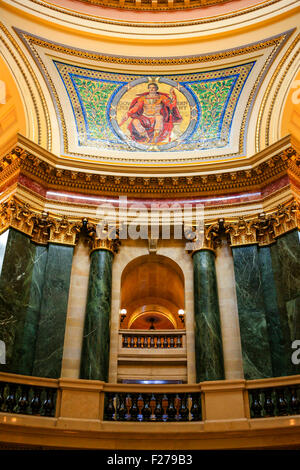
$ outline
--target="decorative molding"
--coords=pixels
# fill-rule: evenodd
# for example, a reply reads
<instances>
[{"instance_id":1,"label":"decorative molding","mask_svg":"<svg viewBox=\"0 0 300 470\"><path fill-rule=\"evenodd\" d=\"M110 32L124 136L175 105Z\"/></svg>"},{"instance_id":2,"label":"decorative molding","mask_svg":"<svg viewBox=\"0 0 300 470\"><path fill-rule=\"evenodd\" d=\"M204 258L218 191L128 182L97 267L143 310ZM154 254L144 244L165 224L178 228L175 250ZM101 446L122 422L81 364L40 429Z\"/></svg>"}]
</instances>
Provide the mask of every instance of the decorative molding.
<instances>
[{"instance_id":1,"label":"decorative molding","mask_svg":"<svg viewBox=\"0 0 300 470\"><path fill-rule=\"evenodd\" d=\"M115 254L119 249L121 242L119 238L119 225L102 225L100 220L91 222L87 219L71 218L59 215L55 216L44 212L38 212L25 203L18 201L14 196L0 204L0 233L11 227L31 237L32 241L39 244L55 243L74 246L77 242L79 233L87 237L91 247L91 253L96 250L108 250ZM186 240L196 243L190 253L202 250L208 250L215 251L222 237L229 236L231 247L244 245L255 244L262 246L274 243L278 237L295 229L300 229L300 205L298 201L293 200L284 205L280 204L275 210L247 218L242 216L237 219L220 219L216 221L205 221L203 231L195 239L196 228L191 226L188 230L184 230ZM155 246L151 247L149 242L149 246L155 253Z\"/></svg>"},{"instance_id":2,"label":"decorative molding","mask_svg":"<svg viewBox=\"0 0 300 470\"><path fill-rule=\"evenodd\" d=\"M300 229L300 209L299 202L294 200L286 205L279 205L276 210L268 214L260 214L254 218L246 219L242 217L237 221L225 223L225 231L230 237L231 246L236 246L254 244L261 246L269 245L275 242L278 237L294 229Z\"/></svg>"},{"instance_id":3,"label":"decorative molding","mask_svg":"<svg viewBox=\"0 0 300 470\"><path fill-rule=\"evenodd\" d=\"M38 46L53 51L69 55L69 56L93 60L98 62L121 64L128 65L159 66L186 65L218 61L260 51L273 46L279 46L286 37L286 32L273 37L253 43L230 49L206 54L189 55L180 57L143 57L123 56L112 54L105 54L81 49L58 43L53 41L49 41L43 38L15 28L16 32L27 46L30 50L34 50L36 58L40 58L39 57L33 46Z\"/></svg>"},{"instance_id":4,"label":"decorative molding","mask_svg":"<svg viewBox=\"0 0 300 470\"><path fill-rule=\"evenodd\" d=\"M156 254L158 249L158 239L156 238L149 238L148 241L148 250L149 254Z\"/></svg>"},{"instance_id":5,"label":"decorative molding","mask_svg":"<svg viewBox=\"0 0 300 470\"><path fill-rule=\"evenodd\" d=\"M194 243L194 247L190 252L192 255L198 251L203 250L209 250L215 252L220 243L222 237L228 237L230 242L231 247L250 245L257 244L260 246L267 246L276 242L276 239L280 236L295 229L300 229L300 204L294 200L285 205L279 205L276 210L267 214L262 213L250 218L239 217L237 220L230 220L220 219L216 222L205 224L203 231L197 232L196 227L192 227L185 232L187 238ZM197 234L195 239L195 233Z\"/></svg>"},{"instance_id":6,"label":"decorative molding","mask_svg":"<svg viewBox=\"0 0 300 470\"><path fill-rule=\"evenodd\" d=\"M263 97L257 118L257 122L255 136L255 144L256 152L260 152L262 145L260 138L263 134L262 129L262 121L265 114L265 108L273 86L279 74L283 71L276 89L273 93L272 101L268 111L265 130L264 139L264 145L266 146L270 145L270 126L272 111L273 113L276 97L278 101L279 92L283 81L300 52L300 50L297 46L300 40L300 34L297 35L284 54L271 77L266 90ZM285 64L289 57L292 52L296 47L296 52L285 67Z\"/></svg>"},{"instance_id":7,"label":"decorative molding","mask_svg":"<svg viewBox=\"0 0 300 470\"><path fill-rule=\"evenodd\" d=\"M0 39L5 47L6 50L11 54L26 83L32 100L37 121L37 137L39 145L42 143L42 128L40 112L40 108L38 105L36 97L34 93L28 77L28 72L34 83L39 97L41 101L47 128L47 134L46 138L47 144L47 149L51 152L52 144L52 134L51 121L46 99L39 81L37 78L29 61L17 42L4 24L0 20L0 31L5 35L9 42L6 41L5 38L0 35ZM24 70L18 58L10 46L12 45L25 64L27 69Z\"/></svg>"},{"instance_id":8,"label":"decorative molding","mask_svg":"<svg viewBox=\"0 0 300 470\"><path fill-rule=\"evenodd\" d=\"M0 233L4 232L9 227L13 228L31 237L32 241L36 243L45 245L51 243L70 245L74 246L77 242L76 235L80 232L83 225L82 222L69 220L67 217L54 217L45 212L38 212L32 209L29 204L23 203L12 197L0 205L0 215L1 219L0 226Z\"/></svg>"},{"instance_id":9,"label":"decorative molding","mask_svg":"<svg viewBox=\"0 0 300 470\"><path fill-rule=\"evenodd\" d=\"M238 17L248 13L256 12L262 9L278 3L278 0L265 0L265 1L254 6L232 12L222 15L198 19L188 20L184 22L155 22L157 23L149 22L140 22L136 23L119 20L108 19L101 17L101 23L105 24L126 26L132 28L133 25L142 28L147 28L151 27L158 28L165 28L175 26L200 25L214 23L229 19ZM66 10L62 7L57 6L59 5L50 4L42 0L31 0L31 2L39 6L47 7L47 9L63 14L67 14L72 17L77 19L80 18L81 20L86 19L93 22L99 22L99 17L86 14L71 10Z\"/></svg>"},{"instance_id":10,"label":"decorative molding","mask_svg":"<svg viewBox=\"0 0 300 470\"><path fill-rule=\"evenodd\" d=\"M132 0L82 0L88 3L94 5L104 6L104 7L138 11L142 10L145 11L169 11L190 9L194 9L203 7L207 7L213 5L218 5L223 4L228 2L230 0L158 0Z\"/></svg>"},{"instance_id":11,"label":"decorative molding","mask_svg":"<svg viewBox=\"0 0 300 470\"><path fill-rule=\"evenodd\" d=\"M263 187L286 174L293 175L293 179L300 180L299 155L289 139L284 141L282 147L270 147L268 152L264 151L252 159L252 164L229 171L226 166L223 172L220 167L217 173L213 168L205 174L169 176L134 176L122 175L116 176L69 168L58 168L48 159L49 155L44 156L42 149L39 156L34 152L26 151L26 145L17 144L11 150L0 159L0 189L4 187L13 175L22 174L39 183L46 189L50 189L106 195L123 195L147 197L173 197L185 195L189 196L216 193L224 194L230 192L252 190Z\"/></svg>"}]
</instances>

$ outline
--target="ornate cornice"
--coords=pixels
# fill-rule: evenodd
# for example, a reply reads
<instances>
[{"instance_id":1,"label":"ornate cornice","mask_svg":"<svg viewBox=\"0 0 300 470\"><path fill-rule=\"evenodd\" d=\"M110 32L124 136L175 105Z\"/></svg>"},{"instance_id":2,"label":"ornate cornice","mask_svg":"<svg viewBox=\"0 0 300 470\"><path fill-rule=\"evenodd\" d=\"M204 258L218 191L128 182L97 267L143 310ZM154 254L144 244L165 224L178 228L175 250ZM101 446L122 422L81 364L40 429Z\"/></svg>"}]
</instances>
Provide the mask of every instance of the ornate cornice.
<instances>
[{"instance_id":1,"label":"ornate cornice","mask_svg":"<svg viewBox=\"0 0 300 470\"><path fill-rule=\"evenodd\" d=\"M29 236L35 243L44 245L50 242L52 243L75 246L76 242L76 236L80 231L83 223L79 221L70 220L66 217L54 217L44 212L38 212L34 210L28 205L16 200L15 198L11 198L0 205L0 233L4 232L9 227L13 228Z\"/></svg>"},{"instance_id":2,"label":"ornate cornice","mask_svg":"<svg viewBox=\"0 0 300 470\"><path fill-rule=\"evenodd\" d=\"M285 33L250 44L225 50L204 54L190 55L177 57L177 56L164 57L134 56L124 56L113 54L90 51L47 40L43 38L15 28L17 33L25 43L32 48L36 46L60 53L66 54L71 57L81 58L100 62L125 65L162 66L178 66L182 65L186 66L190 64L198 64L223 60L227 58L232 58L263 50L267 48L280 45L285 38ZM36 50L35 52L36 57L38 57Z\"/></svg>"},{"instance_id":3,"label":"ornate cornice","mask_svg":"<svg viewBox=\"0 0 300 470\"><path fill-rule=\"evenodd\" d=\"M119 225L102 226L103 221L99 220L88 221L88 219L82 219L58 215L54 215L44 212L40 212L13 197L0 204L0 233L11 227L31 237L32 241L39 244L54 243L73 246L77 243L79 233L88 237L91 249L91 253L96 250L107 250L117 254L121 242L118 235ZM196 227L185 228L184 232L187 240L191 241L194 245L190 251L192 254L200 250L210 250L214 252L218 246L222 237L227 236L232 247L253 244L261 246L269 245L275 242L278 237L297 228L300 230L300 207L299 202L293 200L284 205L280 205L275 209L266 213L261 213L248 218L242 217L235 219L221 219L213 221L205 221L202 231L198 237Z\"/></svg>"},{"instance_id":4,"label":"ornate cornice","mask_svg":"<svg viewBox=\"0 0 300 470\"><path fill-rule=\"evenodd\" d=\"M193 256L196 252L203 250L209 250L215 253L217 248L220 244L222 238L227 237L232 247L251 245L267 246L276 242L276 239L280 236L295 229L300 229L300 204L294 200L285 205L279 205L276 210L267 214L259 214L255 217L249 218L240 217L236 220L227 220L221 219L216 222L205 224L203 231L197 234L196 227L192 227L191 229L186 231L187 238L192 241L194 245L190 252Z\"/></svg>"},{"instance_id":5,"label":"ornate cornice","mask_svg":"<svg viewBox=\"0 0 300 470\"><path fill-rule=\"evenodd\" d=\"M58 168L50 161L31 152L20 145L14 146L11 151L5 154L0 161L0 188L4 186L13 175L20 173L41 184L47 189L53 189L107 195L122 195L146 197L165 197L219 193L253 190L264 186L287 173L292 174L295 179L300 180L299 155L293 146L289 143L275 153L271 153L269 157L262 153L262 160L256 160L245 168L233 167L231 171L226 169L193 175L153 176L145 174L144 176L112 175L87 171L75 168Z\"/></svg>"},{"instance_id":6,"label":"ornate cornice","mask_svg":"<svg viewBox=\"0 0 300 470\"><path fill-rule=\"evenodd\" d=\"M190 9L194 8L207 7L212 5L221 4L228 2L228 0L160 0L132 0L83 0L84 2L105 7L139 11L139 10L150 11L168 11Z\"/></svg>"},{"instance_id":7,"label":"ornate cornice","mask_svg":"<svg viewBox=\"0 0 300 470\"><path fill-rule=\"evenodd\" d=\"M256 244L260 246L270 245L275 242L278 237L294 229L300 229L300 207L298 202L293 201L286 205L279 205L274 212L266 214L260 214L254 218L248 219L241 217L236 221L228 222L225 225L225 232L230 236L231 247L243 245Z\"/></svg>"}]
</instances>

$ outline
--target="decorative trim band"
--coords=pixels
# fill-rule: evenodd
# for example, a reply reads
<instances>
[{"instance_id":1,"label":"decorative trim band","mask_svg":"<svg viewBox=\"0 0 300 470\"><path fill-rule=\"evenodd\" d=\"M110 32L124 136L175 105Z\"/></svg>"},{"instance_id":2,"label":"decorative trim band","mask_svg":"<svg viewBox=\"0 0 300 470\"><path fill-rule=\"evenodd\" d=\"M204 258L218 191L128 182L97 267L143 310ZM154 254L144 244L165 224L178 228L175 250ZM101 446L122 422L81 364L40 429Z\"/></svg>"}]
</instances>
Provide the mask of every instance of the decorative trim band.
<instances>
[{"instance_id":1,"label":"decorative trim band","mask_svg":"<svg viewBox=\"0 0 300 470\"><path fill-rule=\"evenodd\" d=\"M82 0L87 3L111 8L119 8L128 10L141 11L139 10L148 11L169 11L190 9L194 9L203 7L207 7L213 5L219 5L227 2L230 0L149 0L104 0Z\"/></svg>"},{"instance_id":2,"label":"decorative trim band","mask_svg":"<svg viewBox=\"0 0 300 470\"><path fill-rule=\"evenodd\" d=\"M109 175L78 170L57 168L54 164L29 151L19 144L15 145L10 152L4 155L0 160L0 190L11 177L19 172L50 189L74 191L105 195L122 195L148 197L167 197L174 196L207 194L219 192L223 193L240 190L244 191L259 188L273 181L286 173L291 173L296 180L300 179L299 155L290 142L276 152L272 152L269 157L263 156L262 161L257 160L252 166L248 164L246 169L239 168L228 171L224 171L187 176L135 176Z\"/></svg>"},{"instance_id":3,"label":"decorative trim band","mask_svg":"<svg viewBox=\"0 0 300 470\"><path fill-rule=\"evenodd\" d=\"M44 212L39 212L33 209L29 205L12 197L0 204L0 234L11 227L31 237L32 241L38 244L54 243L73 246L77 244L80 233L90 239L91 252L102 249L117 253L121 243L118 233L120 227L114 226L105 226L100 235L98 229L100 220L89 221L88 219L70 218L66 216L54 215ZM272 211L258 214L249 218L241 217L237 219L220 219L216 221L205 221L203 236L199 236L195 227L191 226L189 231L185 229L185 238L199 245L193 249L192 254L200 250L210 250L215 251L222 237L227 236L232 247L253 244L264 246L274 243L278 237L295 229L300 229L300 203L292 199L286 205L280 205Z\"/></svg>"}]
</instances>

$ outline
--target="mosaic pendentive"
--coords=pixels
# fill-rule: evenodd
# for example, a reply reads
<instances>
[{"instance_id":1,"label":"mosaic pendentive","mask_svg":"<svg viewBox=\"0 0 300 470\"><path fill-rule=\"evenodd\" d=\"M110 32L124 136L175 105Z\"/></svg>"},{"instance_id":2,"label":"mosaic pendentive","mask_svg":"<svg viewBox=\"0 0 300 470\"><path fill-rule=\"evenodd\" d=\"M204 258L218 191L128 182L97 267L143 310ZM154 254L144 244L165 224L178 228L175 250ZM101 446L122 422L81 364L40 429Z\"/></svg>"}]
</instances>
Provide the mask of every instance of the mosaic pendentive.
<instances>
[{"instance_id":1,"label":"mosaic pendentive","mask_svg":"<svg viewBox=\"0 0 300 470\"><path fill-rule=\"evenodd\" d=\"M76 125L78 145L82 147L96 147L100 149L119 151L191 151L207 149L225 148L230 144L232 123L237 105L242 91L256 61L223 69L189 74L141 76L130 74L120 74L89 69L57 61L53 61L63 82L71 104Z\"/></svg>"}]
</instances>

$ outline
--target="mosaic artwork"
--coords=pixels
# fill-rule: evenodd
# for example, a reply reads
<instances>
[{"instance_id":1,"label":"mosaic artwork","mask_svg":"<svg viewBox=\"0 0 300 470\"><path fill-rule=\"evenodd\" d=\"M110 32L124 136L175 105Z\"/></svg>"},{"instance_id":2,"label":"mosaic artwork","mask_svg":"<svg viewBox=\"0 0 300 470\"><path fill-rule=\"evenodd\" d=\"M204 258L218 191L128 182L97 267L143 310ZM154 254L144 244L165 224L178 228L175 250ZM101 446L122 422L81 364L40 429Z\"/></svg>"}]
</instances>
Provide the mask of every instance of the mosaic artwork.
<instances>
[{"instance_id":1,"label":"mosaic artwork","mask_svg":"<svg viewBox=\"0 0 300 470\"><path fill-rule=\"evenodd\" d=\"M120 74L89 69L60 62L53 61L65 86L72 108L78 135L78 145L120 151L185 151L220 148L230 145L232 122L241 93L254 65L254 61L241 65L223 69L191 74L183 74L164 76L141 76L129 74Z\"/></svg>"}]
</instances>

